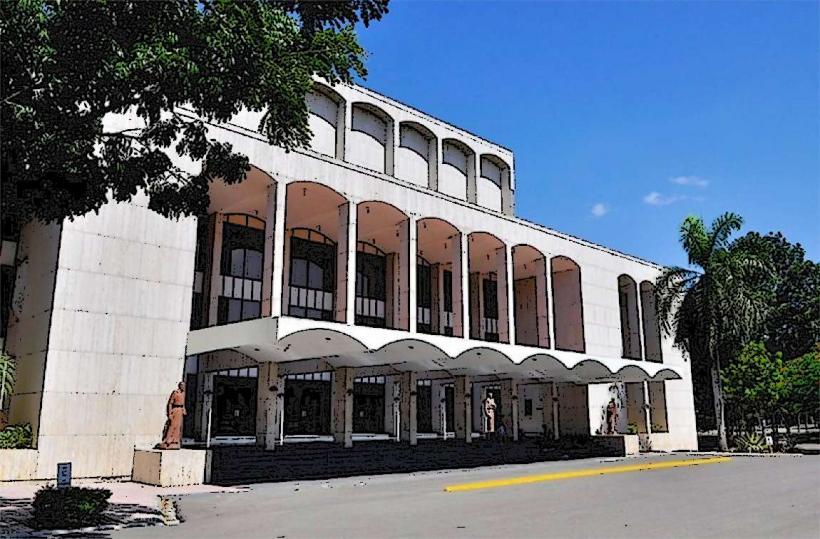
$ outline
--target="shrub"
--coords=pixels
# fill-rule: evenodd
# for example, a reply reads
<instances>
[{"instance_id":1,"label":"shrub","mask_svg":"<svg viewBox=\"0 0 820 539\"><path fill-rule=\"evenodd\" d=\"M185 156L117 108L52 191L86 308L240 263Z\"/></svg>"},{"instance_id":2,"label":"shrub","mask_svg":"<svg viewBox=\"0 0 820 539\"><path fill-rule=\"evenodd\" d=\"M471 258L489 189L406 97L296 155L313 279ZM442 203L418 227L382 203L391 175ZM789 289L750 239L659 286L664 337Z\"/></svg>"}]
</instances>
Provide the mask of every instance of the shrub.
<instances>
[{"instance_id":1,"label":"shrub","mask_svg":"<svg viewBox=\"0 0 820 539\"><path fill-rule=\"evenodd\" d=\"M33 437L30 423L23 425L9 425L0 431L0 449L22 449L31 447Z\"/></svg>"},{"instance_id":2,"label":"shrub","mask_svg":"<svg viewBox=\"0 0 820 539\"><path fill-rule=\"evenodd\" d=\"M108 507L108 500L111 495L111 491L104 489L73 487L58 489L52 486L46 486L39 490L35 495L33 503L33 526L37 529L52 529L59 528L70 529L96 525L102 521L102 514Z\"/></svg>"},{"instance_id":3,"label":"shrub","mask_svg":"<svg viewBox=\"0 0 820 539\"><path fill-rule=\"evenodd\" d=\"M735 443L739 452L760 453L767 451L768 449L764 436L758 433L745 433L738 435L735 439Z\"/></svg>"},{"instance_id":4,"label":"shrub","mask_svg":"<svg viewBox=\"0 0 820 539\"><path fill-rule=\"evenodd\" d=\"M638 434L638 427L637 423L628 423L627 428L627 434L632 434L630 435Z\"/></svg>"}]
</instances>

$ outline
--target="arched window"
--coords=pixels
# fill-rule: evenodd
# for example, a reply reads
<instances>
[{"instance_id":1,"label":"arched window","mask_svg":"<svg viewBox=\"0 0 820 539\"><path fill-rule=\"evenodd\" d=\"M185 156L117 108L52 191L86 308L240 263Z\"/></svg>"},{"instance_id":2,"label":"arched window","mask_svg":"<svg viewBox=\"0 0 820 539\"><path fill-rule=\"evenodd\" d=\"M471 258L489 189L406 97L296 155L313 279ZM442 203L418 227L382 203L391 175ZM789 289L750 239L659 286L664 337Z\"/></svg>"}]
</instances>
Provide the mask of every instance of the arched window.
<instances>
[{"instance_id":1,"label":"arched window","mask_svg":"<svg viewBox=\"0 0 820 539\"><path fill-rule=\"evenodd\" d=\"M622 355L624 358L640 360L642 356L641 350L638 306L637 287L635 281L630 277L626 275L622 275L618 277L618 287L621 331L622 343Z\"/></svg>"},{"instance_id":2,"label":"arched window","mask_svg":"<svg viewBox=\"0 0 820 539\"><path fill-rule=\"evenodd\" d=\"M640 286L640 291L643 323L645 356L647 361L662 362L662 356L661 337L659 321L657 315L654 285L648 281L643 281Z\"/></svg>"},{"instance_id":3,"label":"arched window","mask_svg":"<svg viewBox=\"0 0 820 539\"><path fill-rule=\"evenodd\" d=\"M242 214L230 214L225 216L222 233L221 273L222 279L222 293L218 301L217 321L222 324L257 318L261 315L262 278L264 257L265 222L255 217Z\"/></svg>"},{"instance_id":4,"label":"arched window","mask_svg":"<svg viewBox=\"0 0 820 539\"><path fill-rule=\"evenodd\" d=\"M581 269L570 257L558 256L551 259L551 269L553 296L553 317L555 328L555 349L579 352L585 352L585 346L583 316L583 305L581 285Z\"/></svg>"}]
</instances>

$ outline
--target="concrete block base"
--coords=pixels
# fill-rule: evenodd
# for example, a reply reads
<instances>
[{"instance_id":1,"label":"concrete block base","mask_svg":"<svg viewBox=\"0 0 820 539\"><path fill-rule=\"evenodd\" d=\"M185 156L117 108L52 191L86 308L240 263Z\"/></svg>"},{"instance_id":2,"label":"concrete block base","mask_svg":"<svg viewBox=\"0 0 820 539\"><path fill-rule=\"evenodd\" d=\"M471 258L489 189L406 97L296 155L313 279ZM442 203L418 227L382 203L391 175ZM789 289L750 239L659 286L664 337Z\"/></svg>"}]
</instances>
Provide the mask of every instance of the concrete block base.
<instances>
[{"instance_id":1,"label":"concrete block base","mask_svg":"<svg viewBox=\"0 0 820 539\"><path fill-rule=\"evenodd\" d=\"M36 479L36 473L38 458L38 451L35 449L0 449L0 482L9 481L26 481Z\"/></svg>"},{"instance_id":2,"label":"concrete block base","mask_svg":"<svg viewBox=\"0 0 820 539\"><path fill-rule=\"evenodd\" d=\"M209 451L185 449L173 450L149 449L134 449L132 480L136 482L165 487L176 486L199 485L208 479L208 467L210 463Z\"/></svg>"},{"instance_id":3,"label":"concrete block base","mask_svg":"<svg viewBox=\"0 0 820 539\"><path fill-rule=\"evenodd\" d=\"M612 450L620 456L638 455L640 451L639 435L623 434L617 434L613 435L596 435L592 437L595 442Z\"/></svg>"}]
</instances>

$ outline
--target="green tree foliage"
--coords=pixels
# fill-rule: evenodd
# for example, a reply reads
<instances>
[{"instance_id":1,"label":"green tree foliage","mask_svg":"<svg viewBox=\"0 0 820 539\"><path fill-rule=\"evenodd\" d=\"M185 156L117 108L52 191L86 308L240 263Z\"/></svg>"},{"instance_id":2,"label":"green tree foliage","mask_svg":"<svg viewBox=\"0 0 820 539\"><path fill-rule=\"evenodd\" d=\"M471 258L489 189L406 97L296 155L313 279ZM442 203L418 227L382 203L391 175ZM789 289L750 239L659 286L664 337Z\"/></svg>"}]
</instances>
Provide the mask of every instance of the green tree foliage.
<instances>
[{"instance_id":1,"label":"green tree foliage","mask_svg":"<svg viewBox=\"0 0 820 539\"><path fill-rule=\"evenodd\" d=\"M784 372L783 409L790 418L796 419L798 414L803 413L813 414L817 418L820 414L820 344L816 344L815 350L800 357L792 359L786 362Z\"/></svg>"},{"instance_id":2,"label":"green tree foliage","mask_svg":"<svg viewBox=\"0 0 820 539\"><path fill-rule=\"evenodd\" d=\"M730 236L742 227L742 217L732 213L725 213L714 220L708 229L701 218L692 216L686 218L680 228L680 241L687 254L691 268L673 267L667 269L657 278L656 291L659 318L663 332L673 335L675 344L688 353L692 360L694 369L708 370L712 381L713 400L721 450L728 449L721 382L720 378L721 362L734 357L741 347L758 336L767 314L767 294L759 289L759 283L766 278L769 269L760 258L746 251L729 249Z\"/></svg>"},{"instance_id":3,"label":"green tree foliage","mask_svg":"<svg viewBox=\"0 0 820 539\"><path fill-rule=\"evenodd\" d=\"M722 369L721 378L726 398L747 420L747 428L756 424L756 418L769 418L780 405L785 394L785 371L781 352L771 354L762 342L751 342L744 347L735 359Z\"/></svg>"},{"instance_id":4,"label":"green tree foliage","mask_svg":"<svg viewBox=\"0 0 820 539\"><path fill-rule=\"evenodd\" d=\"M733 242L731 249L749 252L762 259L770 266L771 271L760 285L770 296L770 308L761 337L770 351L781 351L787 360L811 352L816 343L820 342L820 264L805 259L805 252L799 244L792 244L780 233L773 233L763 236L755 232L751 232Z\"/></svg>"},{"instance_id":5,"label":"green tree foliage","mask_svg":"<svg viewBox=\"0 0 820 539\"><path fill-rule=\"evenodd\" d=\"M387 11L387 0L351 0L346 2L183 0L171 2L113 1L8 0L0 3L0 45L2 49L2 213L15 212L22 222L35 218L48 222L97 210L112 196L117 201L128 201L141 189L150 195L150 208L169 217L202 213L208 202L208 180L219 176L229 183L241 181L249 167L248 159L228 145L208 138L207 124L227 121L242 109L264 112L258 129L270 143L291 150L310 143L306 97L316 75L333 84L366 75L363 51L353 27L380 19ZM127 112L136 116L144 129L111 131L103 120L108 114ZM167 153L174 152L202 166L198 174L190 174L173 165Z\"/></svg>"}]
</instances>

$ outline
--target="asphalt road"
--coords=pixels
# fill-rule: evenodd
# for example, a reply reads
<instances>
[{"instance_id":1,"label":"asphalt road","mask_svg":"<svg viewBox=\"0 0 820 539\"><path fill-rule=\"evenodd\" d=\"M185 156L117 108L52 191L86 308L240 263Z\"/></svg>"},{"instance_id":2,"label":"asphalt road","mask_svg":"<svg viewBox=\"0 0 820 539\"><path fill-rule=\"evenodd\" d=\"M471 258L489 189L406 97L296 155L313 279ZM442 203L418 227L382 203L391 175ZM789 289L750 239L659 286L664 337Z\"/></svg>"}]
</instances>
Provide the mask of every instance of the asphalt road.
<instances>
[{"instance_id":1,"label":"asphalt road","mask_svg":"<svg viewBox=\"0 0 820 539\"><path fill-rule=\"evenodd\" d=\"M241 538L248 537L286 538L309 537L445 537L462 538L554 537L628 538L715 537L820 538L820 457L734 457L727 462L580 477L460 492L445 492L444 487L456 484L598 468L609 469L616 466L693 459L701 456L672 455L621 459L596 459L432 473L408 474L293 483L254 485L247 492L191 495L180 499L180 508L187 521L176 527L129 529L114 533L114 537L186 538L221 537Z\"/></svg>"}]
</instances>

